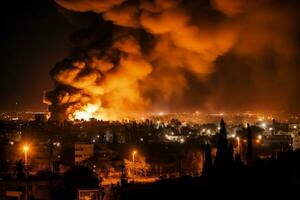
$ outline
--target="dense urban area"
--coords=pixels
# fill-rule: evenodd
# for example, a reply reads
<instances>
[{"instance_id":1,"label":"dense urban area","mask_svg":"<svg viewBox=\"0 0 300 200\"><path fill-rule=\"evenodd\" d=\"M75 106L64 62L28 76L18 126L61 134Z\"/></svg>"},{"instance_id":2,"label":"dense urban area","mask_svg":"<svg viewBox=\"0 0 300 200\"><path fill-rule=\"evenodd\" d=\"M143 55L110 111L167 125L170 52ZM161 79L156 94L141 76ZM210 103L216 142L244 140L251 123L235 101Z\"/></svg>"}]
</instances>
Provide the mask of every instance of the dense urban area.
<instances>
[{"instance_id":1,"label":"dense urban area","mask_svg":"<svg viewBox=\"0 0 300 200\"><path fill-rule=\"evenodd\" d=\"M22 0L3 0L1 4L0 61L0 200L252 200L296 200L300 198L300 0Z\"/></svg>"},{"instance_id":2,"label":"dense urban area","mask_svg":"<svg viewBox=\"0 0 300 200\"><path fill-rule=\"evenodd\" d=\"M61 122L48 120L48 113L39 113L29 112L17 113L1 113L0 129L1 155L1 176L0 183L2 196L17 195L26 199L71 199L79 195L97 195L103 199L134 199L139 197L130 197L130 191L141 185L152 184L170 180L180 180L183 176L196 179L212 173L216 169L224 167L228 169L231 161L233 165L254 167L259 162L275 159L283 152L296 152L300 147L300 124L298 116L290 115L275 120L272 115L252 114L248 113L238 114L202 114L198 112L192 113L164 113L150 114L137 120L101 121L95 119L68 121ZM229 158L228 162L221 159ZM227 149L222 153L222 148ZM83 190L78 194L78 189Z\"/></svg>"}]
</instances>

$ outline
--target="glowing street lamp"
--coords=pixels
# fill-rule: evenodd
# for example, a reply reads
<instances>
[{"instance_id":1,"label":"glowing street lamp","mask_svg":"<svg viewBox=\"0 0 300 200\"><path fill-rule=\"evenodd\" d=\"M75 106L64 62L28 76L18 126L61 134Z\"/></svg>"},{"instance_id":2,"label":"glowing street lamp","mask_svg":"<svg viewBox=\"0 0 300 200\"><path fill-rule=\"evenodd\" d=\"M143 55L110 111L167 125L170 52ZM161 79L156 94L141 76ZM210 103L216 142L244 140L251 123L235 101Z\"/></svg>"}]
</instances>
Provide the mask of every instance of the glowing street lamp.
<instances>
[{"instance_id":1,"label":"glowing street lamp","mask_svg":"<svg viewBox=\"0 0 300 200\"><path fill-rule=\"evenodd\" d=\"M133 171L132 169L133 173L133 181L134 183L135 169L135 156L137 153L137 151L133 151L132 154L132 167Z\"/></svg>"},{"instance_id":2,"label":"glowing street lamp","mask_svg":"<svg viewBox=\"0 0 300 200\"><path fill-rule=\"evenodd\" d=\"M23 146L24 155L25 165L25 169L27 167L28 161L28 155L29 147L27 144Z\"/></svg>"}]
</instances>

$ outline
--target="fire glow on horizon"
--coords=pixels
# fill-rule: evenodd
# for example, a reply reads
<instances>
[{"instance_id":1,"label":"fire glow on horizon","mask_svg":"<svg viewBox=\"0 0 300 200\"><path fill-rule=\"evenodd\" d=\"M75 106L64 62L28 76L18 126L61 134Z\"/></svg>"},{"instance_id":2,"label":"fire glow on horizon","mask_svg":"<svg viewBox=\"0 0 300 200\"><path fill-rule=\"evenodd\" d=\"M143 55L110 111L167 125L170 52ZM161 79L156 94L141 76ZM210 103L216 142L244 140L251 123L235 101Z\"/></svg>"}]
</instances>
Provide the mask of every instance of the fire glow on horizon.
<instances>
[{"instance_id":1,"label":"fire glow on horizon","mask_svg":"<svg viewBox=\"0 0 300 200\"><path fill-rule=\"evenodd\" d=\"M91 118L102 119L99 117L95 116L95 114L99 108L98 105L88 104L86 106L82 107L82 109L81 110L77 110L73 113L74 119L78 120L82 120L82 119L86 121L90 120Z\"/></svg>"},{"instance_id":2,"label":"fire glow on horizon","mask_svg":"<svg viewBox=\"0 0 300 200\"><path fill-rule=\"evenodd\" d=\"M289 85L285 86L277 83L287 82L285 78L299 73L286 68L295 57L294 42L288 38L294 28L293 20L295 16L290 15L291 10L283 10L280 5L268 1L222 0L209 0L207 7L192 1L156 0L152 1L144 0L137 1L119 0L88 1L84 0L71 1L67 0L55 0L59 5L69 10L82 13L91 12L96 16L99 22L81 30L72 35L72 50L70 56L57 64L50 73L56 88L45 95L53 119L60 120L88 119L92 118L108 120L117 119L132 112L145 113L166 106L171 111L181 106L185 107L193 106L197 108L201 106L210 111L217 110L219 106L233 105L245 108L257 105L251 100L257 95L249 95L245 99L244 90L255 90L260 98L254 99L261 105L276 98L278 92L279 99L290 94L283 95L280 91L271 95L264 91L272 91L280 85L281 91L292 92ZM270 71L266 64L274 55L274 63L271 67L278 71L286 71L285 76L281 77L281 73L271 79L272 84L260 84L270 76L260 76ZM226 72L233 73L241 69L248 73L236 73L238 78ZM240 84L230 85L231 80L237 80ZM239 74L250 76L249 81L245 82L249 78L242 78ZM235 98L223 98L233 94ZM259 83L260 87L252 87ZM296 80L294 77L288 80Z\"/></svg>"}]
</instances>

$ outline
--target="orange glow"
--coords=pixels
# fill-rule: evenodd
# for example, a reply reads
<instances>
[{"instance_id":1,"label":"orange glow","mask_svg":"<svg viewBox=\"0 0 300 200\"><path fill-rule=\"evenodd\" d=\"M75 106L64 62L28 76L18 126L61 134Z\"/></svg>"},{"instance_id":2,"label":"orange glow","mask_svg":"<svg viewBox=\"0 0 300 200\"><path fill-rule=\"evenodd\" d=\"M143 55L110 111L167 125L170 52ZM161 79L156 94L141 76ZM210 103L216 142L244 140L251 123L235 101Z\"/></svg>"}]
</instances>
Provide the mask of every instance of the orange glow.
<instances>
[{"instance_id":1,"label":"orange glow","mask_svg":"<svg viewBox=\"0 0 300 200\"><path fill-rule=\"evenodd\" d=\"M74 119L75 119L82 120L80 119L86 120L86 121L91 119L92 118L98 118L95 115L96 111L98 110L99 106L95 104L87 104L86 106L81 109L83 110L79 110L75 111L73 115L74 115Z\"/></svg>"},{"instance_id":2,"label":"orange glow","mask_svg":"<svg viewBox=\"0 0 300 200\"><path fill-rule=\"evenodd\" d=\"M124 119L125 114L123 115L121 115L121 109L120 109L118 114L114 109L110 109L102 107L101 102L96 102L98 103L91 103L83 104L85 105L79 107L78 105L73 107L72 109L67 110L68 114L68 119L71 120L81 120L88 121L92 119L103 120L113 120Z\"/></svg>"},{"instance_id":3,"label":"orange glow","mask_svg":"<svg viewBox=\"0 0 300 200\"><path fill-rule=\"evenodd\" d=\"M101 105L100 103L94 103L96 104L89 103L77 109L73 112L74 113L70 112L69 119L72 120L83 120L88 121L92 118L99 120L113 120L118 118L119 117L115 114L111 113L108 109L104 109Z\"/></svg>"},{"instance_id":4,"label":"orange glow","mask_svg":"<svg viewBox=\"0 0 300 200\"><path fill-rule=\"evenodd\" d=\"M27 144L23 146L23 148L24 152L28 152L29 150L29 146Z\"/></svg>"},{"instance_id":5,"label":"orange glow","mask_svg":"<svg viewBox=\"0 0 300 200\"><path fill-rule=\"evenodd\" d=\"M260 144L261 141L258 139L256 141L257 144Z\"/></svg>"},{"instance_id":6,"label":"orange glow","mask_svg":"<svg viewBox=\"0 0 300 200\"><path fill-rule=\"evenodd\" d=\"M297 60L298 50L294 36L297 29L297 21L298 13L294 1L290 1L281 8L281 4L272 1L220 0L208 0L209 3L191 3L196 1L164 0L145 0L137 1L115 0L54 0L62 8L76 12L93 12L101 16L101 20L108 22L109 26L104 23L104 28L111 32L111 37L104 37L93 29L81 29L85 34L74 34L75 44L71 45L71 51L79 55L74 57L72 52L63 62L59 62L51 72L51 77L56 88L52 91L45 94L45 102L49 104L49 110L54 120L77 119L89 120L91 118L121 120L124 114L152 112L159 108L167 107L166 113L180 110L189 110L193 108L204 109L200 112L212 111L217 112L219 116L227 115L236 110L255 110L266 111L285 110L285 105L297 105L298 101L290 102L298 98L288 98L294 90L290 89L297 86L297 74L289 61L293 59ZM244 90L239 90L242 95L237 95L231 100L235 87L230 86L231 75L241 82L248 77L257 87L250 87L254 96L243 102ZM268 60L271 55L265 52L268 48L279 59L278 67L271 67L266 72L263 60ZM270 114L266 115L247 113L260 122L267 121L261 126L265 129L270 127L273 118ZM244 67L254 73L237 76L235 70L244 70L240 66L239 59L252 63L257 63L257 68L250 64ZM94 105L96 100L101 102L97 105L99 109L90 111L84 106ZM265 73L272 74L273 70L285 73L275 73L276 77L261 75ZM219 65L226 65L224 69L229 74L223 74ZM277 84L286 81L286 77L291 77L289 84ZM140 31L146 32L147 37L141 37ZM280 99L274 104L267 104L274 99ZM280 92L269 94L272 89ZM245 85L237 85L238 90ZM199 88L204 91L198 93ZM219 113L220 109L226 113ZM164 116L162 112L158 115ZM259 99L254 98L259 95Z\"/></svg>"}]
</instances>

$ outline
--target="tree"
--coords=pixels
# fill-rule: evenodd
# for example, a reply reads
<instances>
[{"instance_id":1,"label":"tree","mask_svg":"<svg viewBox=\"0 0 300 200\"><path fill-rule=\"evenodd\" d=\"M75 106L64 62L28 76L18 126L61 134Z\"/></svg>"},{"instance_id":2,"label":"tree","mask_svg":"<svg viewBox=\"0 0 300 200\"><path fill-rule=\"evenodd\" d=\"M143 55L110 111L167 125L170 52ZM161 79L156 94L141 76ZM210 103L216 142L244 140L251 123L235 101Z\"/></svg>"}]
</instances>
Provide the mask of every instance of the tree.
<instances>
[{"instance_id":1,"label":"tree","mask_svg":"<svg viewBox=\"0 0 300 200\"><path fill-rule=\"evenodd\" d=\"M230 143L228 149L228 155L227 160L228 158L228 165L229 167L233 167L234 165L234 148L232 144L233 143Z\"/></svg>"},{"instance_id":2,"label":"tree","mask_svg":"<svg viewBox=\"0 0 300 200\"><path fill-rule=\"evenodd\" d=\"M23 160L20 160L16 162L16 173L17 179L24 179L26 176L26 172L25 167L22 161Z\"/></svg>"},{"instance_id":3,"label":"tree","mask_svg":"<svg viewBox=\"0 0 300 200\"><path fill-rule=\"evenodd\" d=\"M135 174L143 176L147 175L150 169L150 164L147 163L145 157L140 155L135 157L134 168L134 170ZM130 160L124 159L125 166L127 173L128 171L128 176L130 176L131 178L133 171L133 165L132 160Z\"/></svg>"},{"instance_id":4,"label":"tree","mask_svg":"<svg viewBox=\"0 0 300 200\"><path fill-rule=\"evenodd\" d=\"M183 156L183 169L187 171L188 173L193 174L200 174L202 170L203 164L203 155L200 149L195 148L191 148L185 151L185 156Z\"/></svg>"},{"instance_id":5,"label":"tree","mask_svg":"<svg viewBox=\"0 0 300 200\"><path fill-rule=\"evenodd\" d=\"M220 129L218 137L217 150L216 154L215 163L216 168L221 169L227 168L228 166L228 147L227 132L225 123L222 117L220 124Z\"/></svg>"},{"instance_id":6,"label":"tree","mask_svg":"<svg viewBox=\"0 0 300 200\"><path fill-rule=\"evenodd\" d=\"M244 167L244 163L242 162L240 154L236 154L235 157L235 167L239 169L243 168Z\"/></svg>"},{"instance_id":7,"label":"tree","mask_svg":"<svg viewBox=\"0 0 300 200\"><path fill-rule=\"evenodd\" d=\"M67 200L71 199L75 199L77 189L94 189L99 187L99 180L90 168L82 166L72 166L64 175L64 181L65 187L64 198L62 198Z\"/></svg>"},{"instance_id":8,"label":"tree","mask_svg":"<svg viewBox=\"0 0 300 200\"><path fill-rule=\"evenodd\" d=\"M210 175L213 170L213 165L211 153L211 149L209 144L207 144L205 148L205 159L204 161L202 175L206 176L209 175Z\"/></svg>"}]
</instances>

